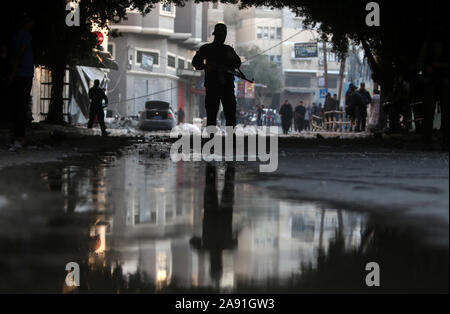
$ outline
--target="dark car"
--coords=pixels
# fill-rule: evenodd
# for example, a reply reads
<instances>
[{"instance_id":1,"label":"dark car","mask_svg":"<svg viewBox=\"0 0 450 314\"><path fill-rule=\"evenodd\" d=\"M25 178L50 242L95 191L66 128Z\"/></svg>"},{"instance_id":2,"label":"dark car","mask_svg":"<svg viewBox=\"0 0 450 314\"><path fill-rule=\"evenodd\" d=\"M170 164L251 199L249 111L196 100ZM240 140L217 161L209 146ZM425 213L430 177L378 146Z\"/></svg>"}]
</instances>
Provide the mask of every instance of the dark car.
<instances>
[{"instance_id":1,"label":"dark car","mask_svg":"<svg viewBox=\"0 0 450 314\"><path fill-rule=\"evenodd\" d=\"M141 113L139 123L139 129L145 131L171 130L176 126L176 122L174 114L170 107L169 103L161 101L148 101L145 106L146 110Z\"/></svg>"}]
</instances>

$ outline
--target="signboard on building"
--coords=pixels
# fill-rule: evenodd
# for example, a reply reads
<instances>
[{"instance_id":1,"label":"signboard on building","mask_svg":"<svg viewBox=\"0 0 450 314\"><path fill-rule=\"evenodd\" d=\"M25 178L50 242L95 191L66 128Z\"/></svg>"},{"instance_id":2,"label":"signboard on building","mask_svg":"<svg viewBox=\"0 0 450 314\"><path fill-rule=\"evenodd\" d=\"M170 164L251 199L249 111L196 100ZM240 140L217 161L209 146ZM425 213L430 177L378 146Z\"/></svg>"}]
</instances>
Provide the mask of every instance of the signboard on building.
<instances>
[{"instance_id":1,"label":"signboard on building","mask_svg":"<svg viewBox=\"0 0 450 314\"><path fill-rule=\"evenodd\" d=\"M295 58L314 58L318 57L318 46L316 42L312 43L296 43L294 48L295 52Z\"/></svg>"},{"instance_id":2,"label":"signboard on building","mask_svg":"<svg viewBox=\"0 0 450 314\"><path fill-rule=\"evenodd\" d=\"M325 99L328 93L328 89L320 89L320 99Z\"/></svg>"},{"instance_id":3,"label":"signboard on building","mask_svg":"<svg viewBox=\"0 0 450 314\"><path fill-rule=\"evenodd\" d=\"M152 71L153 69L154 60L152 55L143 53L142 56L141 68L142 68L145 70Z\"/></svg>"},{"instance_id":4,"label":"signboard on building","mask_svg":"<svg viewBox=\"0 0 450 314\"><path fill-rule=\"evenodd\" d=\"M194 79L192 80L191 85L191 93L197 95L206 95L206 90L204 86L204 78L202 77L203 78Z\"/></svg>"},{"instance_id":5,"label":"signboard on building","mask_svg":"<svg viewBox=\"0 0 450 314\"><path fill-rule=\"evenodd\" d=\"M245 81L240 80L237 85L237 96L238 98L253 99L255 98L255 85L256 84Z\"/></svg>"}]
</instances>

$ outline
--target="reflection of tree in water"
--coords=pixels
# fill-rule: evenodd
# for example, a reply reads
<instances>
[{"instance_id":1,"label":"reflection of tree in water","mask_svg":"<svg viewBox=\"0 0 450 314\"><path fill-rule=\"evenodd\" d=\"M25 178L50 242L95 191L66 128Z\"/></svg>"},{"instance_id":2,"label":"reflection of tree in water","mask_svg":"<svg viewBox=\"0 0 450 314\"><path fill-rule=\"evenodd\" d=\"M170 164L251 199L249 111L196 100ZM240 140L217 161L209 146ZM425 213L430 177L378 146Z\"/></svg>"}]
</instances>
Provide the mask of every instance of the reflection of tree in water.
<instances>
[{"instance_id":1,"label":"reflection of tree in water","mask_svg":"<svg viewBox=\"0 0 450 314\"><path fill-rule=\"evenodd\" d=\"M277 293L340 292L431 292L448 291L448 253L446 249L435 248L422 245L410 231L380 226L372 221L369 221L361 243L357 248L350 249L346 244L341 232L337 228L335 239L329 244L327 252L320 250L314 267L310 265L302 265L302 273L295 276L288 282L275 278L263 282L253 281L241 281L237 283L235 293L244 293L273 292ZM185 288L178 285L175 277L169 286L161 288L156 287L154 279L139 271L131 275L124 275L120 266L116 267L109 266L102 268L88 268L89 272L81 277L86 284L79 292L133 293L204 292L219 292L219 286L198 288ZM365 280L367 273L364 268L368 262L378 262L381 269L381 288L369 288L365 286Z\"/></svg>"},{"instance_id":2,"label":"reflection of tree in water","mask_svg":"<svg viewBox=\"0 0 450 314\"><path fill-rule=\"evenodd\" d=\"M348 250L344 238L338 228L335 239L330 242L327 253L322 248L319 252L316 266L308 265L302 265L302 274L295 276L286 284L280 284L276 279L270 280L263 288L256 283L241 282L238 285L237 292L255 292L259 290L267 291L268 286L272 291L285 292L362 292L404 292L409 291L422 292L443 292L448 291L448 251L444 248L430 247L420 243L420 239L409 230L403 230L381 226L369 221L360 246L355 249ZM370 288L365 285L366 272L365 268L368 262L377 262L381 269L381 288Z\"/></svg>"}]
</instances>

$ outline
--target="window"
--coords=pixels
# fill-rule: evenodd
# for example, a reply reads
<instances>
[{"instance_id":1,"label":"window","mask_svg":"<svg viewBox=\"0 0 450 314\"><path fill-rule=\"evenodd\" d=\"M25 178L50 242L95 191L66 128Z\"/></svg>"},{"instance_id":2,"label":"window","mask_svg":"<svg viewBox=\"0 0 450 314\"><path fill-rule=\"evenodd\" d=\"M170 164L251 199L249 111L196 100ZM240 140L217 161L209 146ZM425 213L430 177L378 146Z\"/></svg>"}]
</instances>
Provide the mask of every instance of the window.
<instances>
[{"instance_id":1,"label":"window","mask_svg":"<svg viewBox=\"0 0 450 314\"><path fill-rule=\"evenodd\" d=\"M264 27L264 31L263 36L264 39L268 39L269 37L269 29L268 27Z\"/></svg>"},{"instance_id":2,"label":"window","mask_svg":"<svg viewBox=\"0 0 450 314\"><path fill-rule=\"evenodd\" d=\"M276 39L277 39L281 40L282 38L282 28L277 28L276 31Z\"/></svg>"},{"instance_id":3,"label":"window","mask_svg":"<svg viewBox=\"0 0 450 314\"><path fill-rule=\"evenodd\" d=\"M331 51L330 52L331 48L327 49L327 62L335 62L337 61L336 54ZM323 60L324 54L322 47L319 51L319 57L321 61L322 65L323 64Z\"/></svg>"},{"instance_id":4,"label":"window","mask_svg":"<svg viewBox=\"0 0 450 314\"><path fill-rule=\"evenodd\" d=\"M171 55L168 55L168 66L174 68L176 67L176 57Z\"/></svg>"},{"instance_id":5,"label":"window","mask_svg":"<svg viewBox=\"0 0 450 314\"><path fill-rule=\"evenodd\" d=\"M168 13L172 13L173 9L173 5L171 4L163 4L162 7L161 11L162 10L164 12Z\"/></svg>"},{"instance_id":6,"label":"window","mask_svg":"<svg viewBox=\"0 0 450 314\"><path fill-rule=\"evenodd\" d=\"M338 77L330 76L328 76L328 88L331 89L337 89L338 83Z\"/></svg>"},{"instance_id":7,"label":"window","mask_svg":"<svg viewBox=\"0 0 450 314\"><path fill-rule=\"evenodd\" d=\"M263 28L261 27L257 27L257 37L258 39L262 39L263 35Z\"/></svg>"},{"instance_id":8,"label":"window","mask_svg":"<svg viewBox=\"0 0 450 314\"><path fill-rule=\"evenodd\" d=\"M160 14L165 16L174 17L175 17L175 11L176 9L174 5L169 3L161 3L160 8Z\"/></svg>"},{"instance_id":9,"label":"window","mask_svg":"<svg viewBox=\"0 0 450 314\"><path fill-rule=\"evenodd\" d=\"M136 63L139 64L143 63L142 62L142 55L144 54L149 55L153 57L153 65L159 65L159 53L155 52L143 51L139 51L138 49L137 54Z\"/></svg>"},{"instance_id":10,"label":"window","mask_svg":"<svg viewBox=\"0 0 450 314\"><path fill-rule=\"evenodd\" d=\"M178 59L178 68L181 69L185 69L185 61L182 59Z\"/></svg>"},{"instance_id":11,"label":"window","mask_svg":"<svg viewBox=\"0 0 450 314\"><path fill-rule=\"evenodd\" d=\"M311 76L305 75L299 75L291 74L286 76L286 80L285 85L291 87L311 88Z\"/></svg>"},{"instance_id":12,"label":"window","mask_svg":"<svg viewBox=\"0 0 450 314\"><path fill-rule=\"evenodd\" d=\"M275 39L276 35L276 28L271 27L270 30L270 39Z\"/></svg>"}]
</instances>

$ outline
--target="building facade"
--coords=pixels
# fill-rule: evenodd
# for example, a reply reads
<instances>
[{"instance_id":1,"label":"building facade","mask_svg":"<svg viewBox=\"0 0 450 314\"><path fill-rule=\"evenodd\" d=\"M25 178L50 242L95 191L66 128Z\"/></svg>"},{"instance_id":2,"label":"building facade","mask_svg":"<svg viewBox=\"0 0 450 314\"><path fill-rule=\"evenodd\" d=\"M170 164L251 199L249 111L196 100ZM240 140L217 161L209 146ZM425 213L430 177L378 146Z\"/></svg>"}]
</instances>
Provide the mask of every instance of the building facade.
<instances>
[{"instance_id":1,"label":"building facade","mask_svg":"<svg viewBox=\"0 0 450 314\"><path fill-rule=\"evenodd\" d=\"M282 9L283 18L282 53L283 90L281 96L283 100L288 99L293 104L297 104L300 99L309 104L314 102L323 104L325 100L324 95L325 85L324 74L325 70L324 57L324 43L320 41L319 35L317 31L309 29L303 28L303 18L297 16L287 8ZM335 54L331 52L332 44L326 43L327 59L327 91L332 94L338 93L340 63L337 59ZM302 47L308 46L312 43L311 47L316 46L316 54L312 51L311 55L302 53Z\"/></svg>"},{"instance_id":2,"label":"building facade","mask_svg":"<svg viewBox=\"0 0 450 314\"><path fill-rule=\"evenodd\" d=\"M309 104L314 102L323 104L325 87L324 80L324 50L317 31L303 28L303 19L297 16L287 8L280 10L267 7L254 7L239 11L236 6L226 6L225 15L237 15L236 27L236 47L250 47L255 46L267 56L271 62L276 63L281 69L282 90L273 98L272 106L277 106L287 99L293 104L297 104L301 100ZM339 76L340 64L331 50L332 46L328 42L327 49L328 87L326 91L330 93L338 93ZM304 46L311 46L315 46L315 54L309 55L303 55L296 50Z\"/></svg>"},{"instance_id":3,"label":"building facade","mask_svg":"<svg viewBox=\"0 0 450 314\"><path fill-rule=\"evenodd\" d=\"M152 100L168 101L175 112L181 107L186 113L186 121L192 121L193 117L199 116L199 99L191 93L192 86L196 86L196 82L202 74L193 70L191 62L196 50L202 43L203 34L202 23L202 5L190 1L183 7L177 7L172 4L157 4L149 14L144 16L137 11L129 10L127 14L128 19L116 24L111 24L111 29L118 31L123 35L116 38L110 38L108 49L116 60L120 67L119 71L112 72L109 86L110 108L121 116L136 116L145 109L145 102Z\"/></svg>"}]
</instances>

